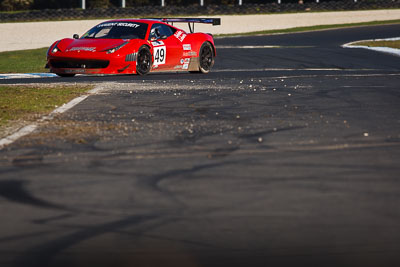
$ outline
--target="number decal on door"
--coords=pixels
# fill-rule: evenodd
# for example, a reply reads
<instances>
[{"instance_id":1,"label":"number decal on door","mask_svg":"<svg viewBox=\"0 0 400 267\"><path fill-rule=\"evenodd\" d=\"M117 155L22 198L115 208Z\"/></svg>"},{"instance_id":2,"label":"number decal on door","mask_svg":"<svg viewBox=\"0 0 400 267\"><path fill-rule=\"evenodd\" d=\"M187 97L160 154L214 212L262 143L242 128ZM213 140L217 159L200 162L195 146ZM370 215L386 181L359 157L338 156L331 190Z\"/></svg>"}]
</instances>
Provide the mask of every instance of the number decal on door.
<instances>
[{"instance_id":1,"label":"number decal on door","mask_svg":"<svg viewBox=\"0 0 400 267\"><path fill-rule=\"evenodd\" d=\"M165 64L166 60L166 46L162 46L158 47L154 47L153 59L154 65L160 65Z\"/></svg>"}]
</instances>

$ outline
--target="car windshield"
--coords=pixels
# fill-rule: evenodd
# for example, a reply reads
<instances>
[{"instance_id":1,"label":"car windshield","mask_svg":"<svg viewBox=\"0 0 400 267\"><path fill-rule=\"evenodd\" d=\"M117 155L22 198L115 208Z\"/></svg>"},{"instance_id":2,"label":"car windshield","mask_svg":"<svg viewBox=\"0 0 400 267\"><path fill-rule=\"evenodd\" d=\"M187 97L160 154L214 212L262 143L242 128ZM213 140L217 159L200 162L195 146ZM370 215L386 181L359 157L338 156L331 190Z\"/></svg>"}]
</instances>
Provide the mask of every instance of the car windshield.
<instances>
[{"instance_id":1,"label":"car windshield","mask_svg":"<svg viewBox=\"0 0 400 267\"><path fill-rule=\"evenodd\" d=\"M148 25L144 23L135 22L119 21L112 22L108 22L102 23L94 27L82 36L82 38L110 39L145 39L146 32L148 27Z\"/></svg>"}]
</instances>

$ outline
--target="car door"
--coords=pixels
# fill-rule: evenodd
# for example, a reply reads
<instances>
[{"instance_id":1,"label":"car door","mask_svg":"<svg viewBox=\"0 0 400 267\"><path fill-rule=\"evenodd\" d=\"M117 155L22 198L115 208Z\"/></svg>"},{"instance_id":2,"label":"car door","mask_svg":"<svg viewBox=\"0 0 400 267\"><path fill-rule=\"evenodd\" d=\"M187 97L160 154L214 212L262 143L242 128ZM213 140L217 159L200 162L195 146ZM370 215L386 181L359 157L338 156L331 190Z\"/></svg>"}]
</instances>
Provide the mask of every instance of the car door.
<instances>
[{"instance_id":1,"label":"car door","mask_svg":"<svg viewBox=\"0 0 400 267\"><path fill-rule=\"evenodd\" d=\"M175 37L174 33L175 29L164 24L158 23L154 23L150 31L149 40L153 47L153 69L166 70L170 70L177 69L181 64L182 54L183 52L182 43L179 39Z\"/></svg>"}]
</instances>

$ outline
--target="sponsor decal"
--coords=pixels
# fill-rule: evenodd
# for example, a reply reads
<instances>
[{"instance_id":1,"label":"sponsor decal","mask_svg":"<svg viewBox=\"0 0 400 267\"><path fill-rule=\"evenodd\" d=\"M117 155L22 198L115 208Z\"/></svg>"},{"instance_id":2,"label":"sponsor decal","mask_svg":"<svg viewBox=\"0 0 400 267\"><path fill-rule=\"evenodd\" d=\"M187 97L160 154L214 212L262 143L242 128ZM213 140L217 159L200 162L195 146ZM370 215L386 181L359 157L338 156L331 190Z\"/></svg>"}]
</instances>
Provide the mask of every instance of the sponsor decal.
<instances>
[{"instance_id":1,"label":"sponsor decal","mask_svg":"<svg viewBox=\"0 0 400 267\"><path fill-rule=\"evenodd\" d=\"M180 40L182 43L185 38L186 38L187 34L182 31L179 31L175 32L174 36L179 40Z\"/></svg>"},{"instance_id":2,"label":"sponsor decal","mask_svg":"<svg viewBox=\"0 0 400 267\"><path fill-rule=\"evenodd\" d=\"M184 52L183 55L185 57L196 57L197 56L197 52L196 52L190 51L192 52Z\"/></svg>"},{"instance_id":3,"label":"sponsor decal","mask_svg":"<svg viewBox=\"0 0 400 267\"><path fill-rule=\"evenodd\" d=\"M96 51L96 47L74 47L68 50L69 51L87 51L94 52Z\"/></svg>"},{"instance_id":4,"label":"sponsor decal","mask_svg":"<svg viewBox=\"0 0 400 267\"><path fill-rule=\"evenodd\" d=\"M154 46L157 46L164 45L164 42L162 41L154 41L150 43Z\"/></svg>"},{"instance_id":5,"label":"sponsor decal","mask_svg":"<svg viewBox=\"0 0 400 267\"><path fill-rule=\"evenodd\" d=\"M178 65L174 66L175 71L177 69L182 69L182 65Z\"/></svg>"},{"instance_id":6,"label":"sponsor decal","mask_svg":"<svg viewBox=\"0 0 400 267\"><path fill-rule=\"evenodd\" d=\"M191 48L191 44L183 44L183 50L187 51L190 50L188 51L193 50Z\"/></svg>"},{"instance_id":7,"label":"sponsor decal","mask_svg":"<svg viewBox=\"0 0 400 267\"><path fill-rule=\"evenodd\" d=\"M184 64L182 68L182 69L187 70L189 68L189 64Z\"/></svg>"},{"instance_id":8,"label":"sponsor decal","mask_svg":"<svg viewBox=\"0 0 400 267\"><path fill-rule=\"evenodd\" d=\"M184 58L183 60L183 57L180 61L180 64L184 65L182 64L186 64L190 63L190 58Z\"/></svg>"},{"instance_id":9,"label":"sponsor decal","mask_svg":"<svg viewBox=\"0 0 400 267\"><path fill-rule=\"evenodd\" d=\"M166 46L156 46L158 47L154 47L153 52L153 59L154 65L161 65L166 63Z\"/></svg>"},{"instance_id":10,"label":"sponsor decal","mask_svg":"<svg viewBox=\"0 0 400 267\"><path fill-rule=\"evenodd\" d=\"M127 27L138 28L140 25L134 23L124 22L111 22L107 23L104 23L97 26L98 28L103 27L117 26L118 27Z\"/></svg>"}]
</instances>

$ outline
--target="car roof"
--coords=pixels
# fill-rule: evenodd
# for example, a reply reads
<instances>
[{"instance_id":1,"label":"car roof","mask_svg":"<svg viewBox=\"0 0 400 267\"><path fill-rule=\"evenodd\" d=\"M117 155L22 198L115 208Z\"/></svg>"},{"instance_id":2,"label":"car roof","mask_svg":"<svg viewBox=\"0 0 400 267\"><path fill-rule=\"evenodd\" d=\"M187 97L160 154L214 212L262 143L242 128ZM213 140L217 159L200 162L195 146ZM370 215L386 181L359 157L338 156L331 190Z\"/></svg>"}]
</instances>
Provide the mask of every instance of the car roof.
<instances>
[{"instance_id":1,"label":"car roof","mask_svg":"<svg viewBox=\"0 0 400 267\"><path fill-rule=\"evenodd\" d=\"M162 24L167 25L170 27L174 28L174 29L183 31L185 31L181 29L176 27L175 26L164 22L157 19L115 19L111 20L105 21L99 24L114 22L131 22L144 23L149 25L149 28L151 28L153 24Z\"/></svg>"},{"instance_id":2,"label":"car roof","mask_svg":"<svg viewBox=\"0 0 400 267\"><path fill-rule=\"evenodd\" d=\"M131 22L146 23L150 25L155 24L153 23L158 23L167 24L163 22L158 20L152 19L112 19L114 20L110 20L102 22L103 23L114 22L118 22L122 21L127 22ZM169 26L171 26L170 24Z\"/></svg>"}]
</instances>

